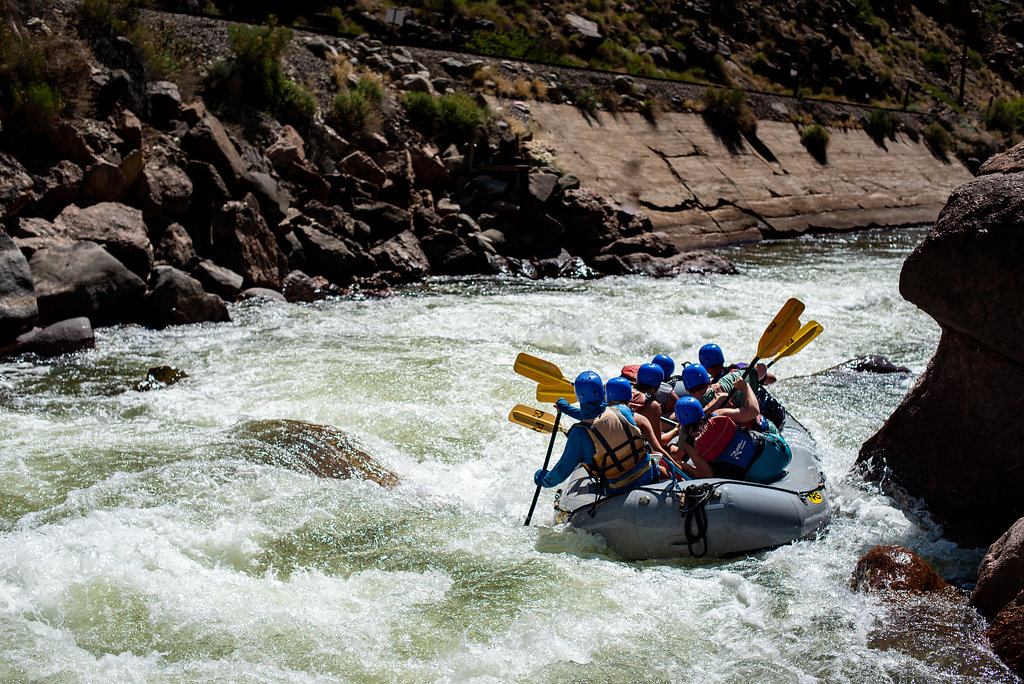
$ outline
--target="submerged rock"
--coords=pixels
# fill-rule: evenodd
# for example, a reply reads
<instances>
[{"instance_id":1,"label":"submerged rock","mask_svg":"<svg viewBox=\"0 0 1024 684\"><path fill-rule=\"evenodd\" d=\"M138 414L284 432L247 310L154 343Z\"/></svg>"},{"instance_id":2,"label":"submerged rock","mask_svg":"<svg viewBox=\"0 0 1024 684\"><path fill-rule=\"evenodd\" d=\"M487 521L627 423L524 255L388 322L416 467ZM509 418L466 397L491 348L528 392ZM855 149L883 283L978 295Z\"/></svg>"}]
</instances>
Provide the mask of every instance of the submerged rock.
<instances>
[{"instance_id":1,"label":"submerged rock","mask_svg":"<svg viewBox=\"0 0 1024 684\"><path fill-rule=\"evenodd\" d=\"M851 588L860 591L898 591L931 592L943 590L950 587L926 562L913 552L899 546L879 546L874 547L858 563L851 579Z\"/></svg>"},{"instance_id":2,"label":"submerged rock","mask_svg":"<svg viewBox=\"0 0 1024 684\"><path fill-rule=\"evenodd\" d=\"M911 373L910 369L904 366L897 366L885 357L878 355L868 355L854 358L815 374L831 373L844 371L876 373L882 374L899 373Z\"/></svg>"},{"instance_id":3,"label":"submerged rock","mask_svg":"<svg viewBox=\"0 0 1024 684\"><path fill-rule=\"evenodd\" d=\"M145 391L163 388L174 384L190 376L187 373L173 366L161 366L148 369L146 378L135 385L134 389L137 391Z\"/></svg>"},{"instance_id":4,"label":"submerged rock","mask_svg":"<svg viewBox=\"0 0 1024 684\"><path fill-rule=\"evenodd\" d=\"M248 421L236 428L236 436L252 439L262 443L262 447L249 453L253 458L267 464L313 474L320 477L342 479L358 478L370 480L388 488L395 486L399 480L398 475L371 458L349 434L336 428L302 421L284 419Z\"/></svg>"}]
</instances>

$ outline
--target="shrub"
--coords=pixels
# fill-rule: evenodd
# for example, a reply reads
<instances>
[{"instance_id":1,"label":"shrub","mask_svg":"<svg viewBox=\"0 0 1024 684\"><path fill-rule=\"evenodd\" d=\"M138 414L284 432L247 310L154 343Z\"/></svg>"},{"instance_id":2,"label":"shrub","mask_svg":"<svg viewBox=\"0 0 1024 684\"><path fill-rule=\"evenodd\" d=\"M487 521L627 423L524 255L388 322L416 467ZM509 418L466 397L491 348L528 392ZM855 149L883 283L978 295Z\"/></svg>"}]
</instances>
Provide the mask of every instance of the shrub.
<instances>
[{"instance_id":1,"label":"shrub","mask_svg":"<svg viewBox=\"0 0 1024 684\"><path fill-rule=\"evenodd\" d=\"M745 92L740 89L730 89L706 88L704 95L704 116L707 123L714 128L725 133L739 133L750 136L756 132L757 121L747 101Z\"/></svg>"},{"instance_id":2,"label":"shrub","mask_svg":"<svg viewBox=\"0 0 1024 684\"><path fill-rule=\"evenodd\" d=\"M344 134L358 133L365 130L379 118L379 106L382 99L380 84L373 77L365 76L358 81L356 85L341 92L334 98L328 118L331 125Z\"/></svg>"},{"instance_id":3,"label":"shrub","mask_svg":"<svg viewBox=\"0 0 1024 684\"><path fill-rule=\"evenodd\" d=\"M890 115L882 109L876 109L871 112L863 129L879 144L887 138L893 139L895 134L895 128L894 123Z\"/></svg>"},{"instance_id":4,"label":"shrub","mask_svg":"<svg viewBox=\"0 0 1024 684\"><path fill-rule=\"evenodd\" d=\"M488 112L469 95L457 93L437 97L421 92L407 92L402 101L410 123L428 135L440 134L456 141L466 141L471 139L478 128L486 124L490 118Z\"/></svg>"},{"instance_id":5,"label":"shrub","mask_svg":"<svg viewBox=\"0 0 1024 684\"><path fill-rule=\"evenodd\" d=\"M932 151L943 157L952 147L952 140L948 131L936 122L926 127L923 132L923 137L926 143Z\"/></svg>"},{"instance_id":6,"label":"shrub","mask_svg":"<svg viewBox=\"0 0 1024 684\"><path fill-rule=\"evenodd\" d=\"M5 127L9 132L15 129L30 133L44 132L56 122L64 105L64 100L55 81L47 70L46 53L25 34L18 35L6 21L0 24L0 115L4 120Z\"/></svg>"},{"instance_id":7,"label":"shrub","mask_svg":"<svg viewBox=\"0 0 1024 684\"><path fill-rule=\"evenodd\" d=\"M814 124L804 130L801 134L801 142L811 155L822 162L826 157L826 152L829 141L829 135L825 128L818 124Z\"/></svg>"},{"instance_id":8,"label":"shrub","mask_svg":"<svg viewBox=\"0 0 1024 684\"><path fill-rule=\"evenodd\" d=\"M1020 128L1024 128L1024 99L1020 98L1011 101L1001 100L996 100L982 111L982 123L987 130L1011 133Z\"/></svg>"},{"instance_id":9,"label":"shrub","mask_svg":"<svg viewBox=\"0 0 1024 684\"><path fill-rule=\"evenodd\" d=\"M293 32L285 27L278 27L272 19L268 24L257 27L234 25L228 28L232 56L212 68L206 89L212 94L231 94L285 122L307 122L316 111L316 101L312 94L284 75L280 62L293 36Z\"/></svg>"},{"instance_id":10,"label":"shrub","mask_svg":"<svg viewBox=\"0 0 1024 684\"><path fill-rule=\"evenodd\" d=\"M575 106L589 116L594 117L597 115L598 107L598 95L595 89L591 86L587 86L577 91L574 96Z\"/></svg>"},{"instance_id":11,"label":"shrub","mask_svg":"<svg viewBox=\"0 0 1024 684\"><path fill-rule=\"evenodd\" d=\"M922 57L922 61L924 66L943 79L948 79L950 72L949 60L945 54L932 51L928 51Z\"/></svg>"}]
</instances>

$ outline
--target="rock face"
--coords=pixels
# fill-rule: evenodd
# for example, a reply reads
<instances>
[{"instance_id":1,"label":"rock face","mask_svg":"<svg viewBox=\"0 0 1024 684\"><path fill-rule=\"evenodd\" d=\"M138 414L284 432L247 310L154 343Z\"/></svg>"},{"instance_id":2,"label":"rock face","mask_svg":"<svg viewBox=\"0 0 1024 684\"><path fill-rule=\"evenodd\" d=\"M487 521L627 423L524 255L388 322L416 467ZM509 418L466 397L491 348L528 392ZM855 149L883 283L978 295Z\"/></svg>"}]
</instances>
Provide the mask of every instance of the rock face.
<instances>
[{"instance_id":1,"label":"rock face","mask_svg":"<svg viewBox=\"0 0 1024 684\"><path fill-rule=\"evenodd\" d=\"M990 547L979 568L977 584L969 602L987 619L991 620L1024 590L1024 518L1021 518L1001 537Z\"/></svg>"},{"instance_id":2,"label":"rock face","mask_svg":"<svg viewBox=\"0 0 1024 684\"><path fill-rule=\"evenodd\" d=\"M922 498L949 538L962 545L979 547L991 544L1024 513L1024 503L1018 495L991 496L993 482L1004 492L1017 492L1024 484L1024 469L1019 468L1024 432L1016 390L1024 379L1024 191L1024 173L983 176L955 190L931 232L905 261L900 280L901 295L934 317L942 329L941 341L925 372L880 431L864 444L857 460L872 478L881 479L885 473L911 495Z\"/></svg>"},{"instance_id":3,"label":"rock face","mask_svg":"<svg viewBox=\"0 0 1024 684\"><path fill-rule=\"evenodd\" d=\"M860 591L903 591L926 592L941 591L949 586L928 564L915 553L899 546L875 546L870 552L860 559L851 579L851 588Z\"/></svg>"},{"instance_id":4,"label":"rock face","mask_svg":"<svg viewBox=\"0 0 1024 684\"><path fill-rule=\"evenodd\" d=\"M35 321L38 311L31 272L27 261L10 236L0 230L0 343L30 327Z\"/></svg>"}]
</instances>

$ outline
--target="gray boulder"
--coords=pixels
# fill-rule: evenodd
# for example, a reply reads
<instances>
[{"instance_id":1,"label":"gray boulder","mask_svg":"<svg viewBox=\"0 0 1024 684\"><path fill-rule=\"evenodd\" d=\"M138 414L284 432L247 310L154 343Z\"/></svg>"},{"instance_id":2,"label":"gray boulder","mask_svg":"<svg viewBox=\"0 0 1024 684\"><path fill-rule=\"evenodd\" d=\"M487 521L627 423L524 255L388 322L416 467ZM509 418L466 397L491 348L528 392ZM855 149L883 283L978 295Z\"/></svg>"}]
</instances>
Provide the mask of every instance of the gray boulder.
<instances>
[{"instance_id":1,"label":"gray boulder","mask_svg":"<svg viewBox=\"0 0 1024 684\"><path fill-rule=\"evenodd\" d=\"M198 280L206 291L216 294L226 301L235 301L243 286L244 280L241 275L227 268L220 266L209 260L203 260L191 271L191 275Z\"/></svg>"},{"instance_id":2,"label":"gray boulder","mask_svg":"<svg viewBox=\"0 0 1024 684\"><path fill-rule=\"evenodd\" d=\"M138 307L146 290L145 282L99 245L88 241L81 241L70 245L53 247L35 252L29 262L38 304L40 322L49 323L82 316L87 317L96 324L103 325L135 320Z\"/></svg>"},{"instance_id":3,"label":"gray boulder","mask_svg":"<svg viewBox=\"0 0 1024 684\"><path fill-rule=\"evenodd\" d=\"M120 167L120 163L114 163L102 158L98 158L86 167L80 189L81 199L88 203L101 202L121 202L127 194L128 182Z\"/></svg>"},{"instance_id":4,"label":"gray boulder","mask_svg":"<svg viewBox=\"0 0 1024 684\"><path fill-rule=\"evenodd\" d=\"M40 357L53 357L95 347L95 336L88 317L77 317L55 323L43 328L35 328L19 336L14 343L0 350L0 355L12 356L26 354L33 354Z\"/></svg>"},{"instance_id":5,"label":"gray boulder","mask_svg":"<svg viewBox=\"0 0 1024 684\"><path fill-rule=\"evenodd\" d=\"M214 116L207 114L183 137L181 144L183 150L193 159L210 163L227 182L232 185L238 181L246 171L244 161L219 120Z\"/></svg>"},{"instance_id":6,"label":"gray boulder","mask_svg":"<svg viewBox=\"0 0 1024 684\"><path fill-rule=\"evenodd\" d=\"M307 267L315 275L322 275L336 283L347 283L355 276L369 269L368 265L372 266L373 260L362 254L354 244L320 230L313 226L297 226L293 234L298 238Z\"/></svg>"},{"instance_id":7,"label":"gray boulder","mask_svg":"<svg viewBox=\"0 0 1024 684\"><path fill-rule=\"evenodd\" d=\"M150 289L144 299L144 322L151 327L161 329L173 325L180 325L203 322L229 322L230 318L226 306L220 297L206 292L198 280L171 266L158 266L154 268L150 284Z\"/></svg>"},{"instance_id":8,"label":"gray boulder","mask_svg":"<svg viewBox=\"0 0 1024 684\"><path fill-rule=\"evenodd\" d=\"M38 315L38 308L35 297L33 281L28 262L12 238L0 229L0 344L4 343L32 326Z\"/></svg>"},{"instance_id":9,"label":"gray boulder","mask_svg":"<svg viewBox=\"0 0 1024 684\"><path fill-rule=\"evenodd\" d=\"M31 201L34 182L30 175L16 158L0 150L0 221L5 220L21 211Z\"/></svg>"},{"instance_id":10,"label":"gray boulder","mask_svg":"<svg viewBox=\"0 0 1024 684\"><path fill-rule=\"evenodd\" d=\"M199 263L199 258L196 252L191 238L185 228L180 223L172 223L164 229L155 250L155 257L158 263L166 264L187 272L192 270Z\"/></svg>"},{"instance_id":11,"label":"gray boulder","mask_svg":"<svg viewBox=\"0 0 1024 684\"><path fill-rule=\"evenodd\" d=\"M137 202L145 216L169 216L182 215L188 213L193 187L192 182L184 170L179 166L162 150L156 147L145 164L140 175L137 190Z\"/></svg>"},{"instance_id":12,"label":"gray boulder","mask_svg":"<svg viewBox=\"0 0 1024 684\"><path fill-rule=\"evenodd\" d=\"M392 271L399 274L403 280L408 281L420 280L430 274L430 267L429 262L418 240L410 229L373 248L370 252L379 269Z\"/></svg>"}]
</instances>

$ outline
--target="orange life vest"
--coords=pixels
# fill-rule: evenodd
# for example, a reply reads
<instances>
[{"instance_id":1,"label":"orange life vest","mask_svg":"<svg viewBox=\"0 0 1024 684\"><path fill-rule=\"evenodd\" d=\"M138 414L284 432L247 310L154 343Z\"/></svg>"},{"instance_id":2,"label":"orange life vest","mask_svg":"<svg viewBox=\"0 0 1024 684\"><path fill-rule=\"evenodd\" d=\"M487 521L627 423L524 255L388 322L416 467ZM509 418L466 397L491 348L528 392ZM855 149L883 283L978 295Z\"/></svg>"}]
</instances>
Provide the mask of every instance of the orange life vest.
<instances>
[{"instance_id":1,"label":"orange life vest","mask_svg":"<svg viewBox=\"0 0 1024 684\"><path fill-rule=\"evenodd\" d=\"M639 428L628 421L619 410L609 407L595 418L581 421L577 424L587 431L595 446L594 467L586 466L592 475L617 488L625 485L642 475L649 464L649 459L646 449L646 442Z\"/></svg>"}]
</instances>

